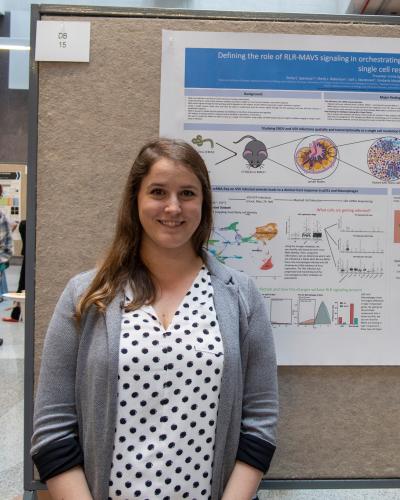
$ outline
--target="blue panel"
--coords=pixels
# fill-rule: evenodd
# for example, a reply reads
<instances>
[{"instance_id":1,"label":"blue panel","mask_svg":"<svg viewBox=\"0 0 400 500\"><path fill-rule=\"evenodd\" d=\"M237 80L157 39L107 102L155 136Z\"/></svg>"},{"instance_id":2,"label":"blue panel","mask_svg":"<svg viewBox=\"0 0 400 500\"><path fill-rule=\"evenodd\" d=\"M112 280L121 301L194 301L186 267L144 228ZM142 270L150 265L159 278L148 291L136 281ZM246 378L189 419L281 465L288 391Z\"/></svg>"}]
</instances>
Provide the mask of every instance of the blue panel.
<instances>
[{"instance_id":1,"label":"blue panel","mask_svg":"<svg viewBox=\"0 0 400 500\"><path fill-rule=\"evenodd\" d=\"M274 50L185 48L185 88L222 88L302 90L321 90L391 92L400 92L400 56L396 54L347 52Z\"/></svg>"}]
</instances>

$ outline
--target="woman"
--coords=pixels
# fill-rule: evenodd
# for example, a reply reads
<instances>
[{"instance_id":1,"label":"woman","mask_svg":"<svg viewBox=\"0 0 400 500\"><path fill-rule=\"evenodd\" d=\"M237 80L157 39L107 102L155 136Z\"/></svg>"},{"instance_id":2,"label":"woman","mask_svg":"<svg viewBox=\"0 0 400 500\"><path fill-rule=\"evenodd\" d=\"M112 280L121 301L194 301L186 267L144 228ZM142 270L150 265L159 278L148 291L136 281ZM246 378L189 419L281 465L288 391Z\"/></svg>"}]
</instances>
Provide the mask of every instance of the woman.
<instances>
[{"instance_id":1,"label":"woman","mask_svg":"<svg viewBox=\"0 0 400 500\"><path fill-rule=\"evenodd\" d=\"M19 281L18 285L17 292L18 293L25 291L25 243L26 225L26 221L22 220L19 224L19 230L21 238L22 243L21 254L23 257L20 273ZM15 301L11 309L11 313L9 317L3 317L1 321L10 322L19 322L21 318L21 302Z\"/></svg>"},{"instance_id":2,"label":"woman","mask_svg":"<svg viewBox=\"0 0 400 500\"><path fill-rule=\"evenodd\" d=\"M8 292L7 281L5 271L9 266L9 262L13 252L13 244L10 224L5 214L0 210L0 301L4 300L1 295ZM0 199L3 195L3 188L0 184Z\"/></svg>"},{"instance_id":3,"label":"woman","mask_svg":"<svg viewBox=\"0 0 400 500\"><path fill-rule=\"evenodd\" d=\"M131 169L123 197L113 243L101 266L95 271L78 275L69 282L58 303L46 337L36 403L32 455L40 473L54 499L159 498L167 499L204 498L231 500L252 498L274 452L277 415L276 364L271 330L262 298L250 278L219 263L202 251L209 238L212 225L211 189L206 167L200 155L189 145L180 141L158 138L142 148Z\"/></svg>"},{"instance_id":4,"label":"woman","mask_svg":"<svg viewBox=\"0 0 400 500\"><path fill-rule=\"evenodd\" d=\"M6 215L0 210L0 303L4 300L1 294L8 293L8 288L6 276L6 270L9 266L9 261L12 255L13 250L12 231ZM0 199L3 195L3 188L0 184ZM0 338L0 346L4 345L3 344L3 340L4 339Z\"/></svg>"}]
</instances>

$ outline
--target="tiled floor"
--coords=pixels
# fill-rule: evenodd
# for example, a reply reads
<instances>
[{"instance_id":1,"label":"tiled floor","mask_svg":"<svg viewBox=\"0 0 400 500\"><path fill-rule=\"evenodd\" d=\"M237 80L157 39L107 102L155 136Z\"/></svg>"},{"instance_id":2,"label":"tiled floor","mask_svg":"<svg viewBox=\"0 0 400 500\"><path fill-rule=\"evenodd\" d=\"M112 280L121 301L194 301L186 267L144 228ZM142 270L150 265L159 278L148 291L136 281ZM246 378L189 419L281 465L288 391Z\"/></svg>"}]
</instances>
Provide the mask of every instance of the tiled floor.
<instances>
[{"instance_id":1,"label":"tiled floor","mask_svg":"<svg viewBox=\"0 0 400 500\"><path fill-rule=\"evenodd\" d=\"M4 301L0 303L0 338L3 338L3 344L0 348L0 471L0 500L11 500L17 495L23 493L23 392L24 348L24 323L9 323L1 321L2 317L10 316L9 308L12 306L12 302ZM21 266L12 266L6 271L9 291L16 291Z\"/></svg>"}]
</instances>

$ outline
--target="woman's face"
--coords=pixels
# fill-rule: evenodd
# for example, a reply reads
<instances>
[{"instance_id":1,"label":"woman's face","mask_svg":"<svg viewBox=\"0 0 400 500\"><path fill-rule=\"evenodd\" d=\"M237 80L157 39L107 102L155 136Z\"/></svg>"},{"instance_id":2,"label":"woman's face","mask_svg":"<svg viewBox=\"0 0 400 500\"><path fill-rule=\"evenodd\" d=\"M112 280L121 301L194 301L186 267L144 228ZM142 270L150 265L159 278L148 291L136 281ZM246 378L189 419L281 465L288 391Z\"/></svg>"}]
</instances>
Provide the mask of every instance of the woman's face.
<instances>
[{"instance_id":1,"label":"woman's face","mask_svg":"<svg viewBox=\"0 0 400 500\"><path fill-rule=\"evenodd\" d=\"M143 179L137 197L139 219L143 228L142 241L142 248L149 248L149 245L159 249L173 249L177 250L187 249L193 251L191 239L201 220L203 196L201 183L195 174L186 166L166 158L162 158L153 164L148 173Z\"/></svg>"}]
</instances>

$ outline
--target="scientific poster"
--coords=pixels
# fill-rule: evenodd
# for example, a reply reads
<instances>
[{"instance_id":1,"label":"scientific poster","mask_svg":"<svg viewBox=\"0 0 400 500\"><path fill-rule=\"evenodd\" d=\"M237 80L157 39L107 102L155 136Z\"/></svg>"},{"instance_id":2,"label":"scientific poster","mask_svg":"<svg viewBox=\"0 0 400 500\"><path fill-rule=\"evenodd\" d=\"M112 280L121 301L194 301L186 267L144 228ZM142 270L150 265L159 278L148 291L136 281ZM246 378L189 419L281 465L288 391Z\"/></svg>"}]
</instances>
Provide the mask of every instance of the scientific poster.
<instances>
[{"instance_id":1,"label":"scientific poster","mask_svg":"<svg viewBox=\"0 0 400 500\"><path fill-rule=\"evenodd\" d=\"M265 299L274 331L279 363L285 365L400 365L399 307L400 298L400 53L394 53L398 39L298 35L187 32L164 31L163 36L160 135L183 138L194 145L206 161L213 185L215 225L208 249L219 261L252 275Z\"/></svg>"},{"instance_id":2,"label":"scientific poster","mask_svg":"<svg viewBox=\"0 0 400 500\"><path fill-rule=\"evenodd\" d=\"M0 199L0 208L7 217L8 221L13 225L21 221L21 214L20 210L21 204L21 172L17 171L16 172L8 171L0 171L0 181L3 191L2 197Z\"/></svg>"}]
</instances>

